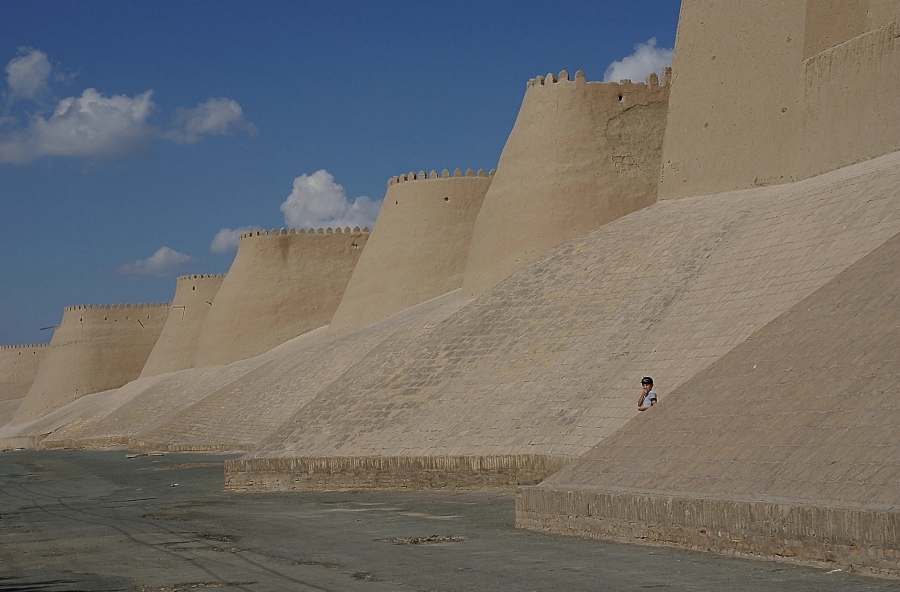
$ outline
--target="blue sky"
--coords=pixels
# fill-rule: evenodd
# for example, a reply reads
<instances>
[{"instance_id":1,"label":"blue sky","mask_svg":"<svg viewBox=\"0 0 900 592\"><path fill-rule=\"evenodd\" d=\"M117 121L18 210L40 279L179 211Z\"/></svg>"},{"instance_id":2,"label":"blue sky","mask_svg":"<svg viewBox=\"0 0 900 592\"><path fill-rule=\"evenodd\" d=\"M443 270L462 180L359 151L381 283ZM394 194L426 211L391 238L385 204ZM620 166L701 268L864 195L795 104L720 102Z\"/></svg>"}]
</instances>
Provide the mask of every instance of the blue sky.
<instances>
[{"instance_id":1,"label":"blue sky","mask_svg":"<svg viewBox=\"0 0 900 592\"><path fill-rule=\"evenodd\" d=\"M247 2L89 2L6 0L0 7L0 223L0 345L48 342L53 332L39 328L57 324L66 305L171 301L178 274L227 272L234 255L233 231L242 228L372 224L390 176L420 170L495 168L530 78L551 72L584 70L588 80L616 79L626 72L656 68L671 57L680 3L674 0L515 2L343 2L339 1Z\"/></svg>"}]
</instances>

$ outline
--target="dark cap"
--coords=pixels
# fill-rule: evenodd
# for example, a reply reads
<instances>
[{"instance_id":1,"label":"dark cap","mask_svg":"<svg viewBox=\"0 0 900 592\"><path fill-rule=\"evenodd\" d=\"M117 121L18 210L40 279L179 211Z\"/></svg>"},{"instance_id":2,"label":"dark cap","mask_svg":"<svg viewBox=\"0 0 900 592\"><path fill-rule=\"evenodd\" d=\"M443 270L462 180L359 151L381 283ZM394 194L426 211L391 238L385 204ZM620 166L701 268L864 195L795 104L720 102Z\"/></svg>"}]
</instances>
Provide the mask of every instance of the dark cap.
<instances>
[{"instance_id":1,"label":"dark cap","mask_svg":"<svg viewBox=\"0 0 900 592\"><path fill-rule=\"evenodd\" d=\"M643 385L647 385L648 384L652 386L653 382L652 378L644 376L641 380L641 384Z\"/></svg>"}]
</instances>

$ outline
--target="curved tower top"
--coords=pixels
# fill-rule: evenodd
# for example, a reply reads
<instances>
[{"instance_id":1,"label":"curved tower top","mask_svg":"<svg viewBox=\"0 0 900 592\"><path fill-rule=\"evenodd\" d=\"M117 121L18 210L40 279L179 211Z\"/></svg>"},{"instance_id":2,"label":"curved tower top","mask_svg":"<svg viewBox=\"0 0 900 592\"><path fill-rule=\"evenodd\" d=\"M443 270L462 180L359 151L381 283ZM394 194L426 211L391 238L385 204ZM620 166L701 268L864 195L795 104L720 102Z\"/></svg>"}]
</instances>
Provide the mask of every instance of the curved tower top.
<instances>
[{"instance_id":1,"label":"curved tower top","mask_svg":"<svg viewBox=\"0 0 900 592\"><path fill-rule=\"evenodd\" d=\"M196 367L220 365L259 355L293 338L329 323L340 301L358 259L369 237L368 229L321 229L257 231L240 235L237 255L214 300L199 337L195 359Z\"/></svg>"},{"instance_id":2,"label":"curved tower top","mask_svg":"<svg viewBox=\"0 0 900 592\"><path fill-rule=\"evenodd\" d=\"M365 327L391 315L461 287L463 274L476 218L492 180L493 173L455 170L453 175L446 169L439 175L435 170L393 177L388 181L387 192L367 246L360 258L329 328L329 335L337 336Z\"/></svg>"},{"instance_id":3,"label":"curved tower top","mask_svg":"<svg viewBox=\"0 0 900 592\"><path fill-rule=\"evenodd\" d=\"M60 325L56 328L33 383L10 423L17 424L34 420L85 395L120 387L138 377L161 333L169 311L169 304L137 304L133 305L102 305L74 306L65 308Z\"/></svg>"},{"instance_id":4,"label":"curved tower top","mask_svg":"<svg viewBox=\"0 0 900 592\"><path fill-rule=\"evenodd\" d=\"M159 339L153 349L141 373L141 378L193 368L197 345L203 325L217 293L225 278L224 273L216 275L191 275L179 277L176 282L176 289L169 315Z\"/></svg>"},{"instance_id":5,"label":"curved tower top","mask_svg":"<svg viewBox=\"0 0 900 592\"><path fill-rule=\"evenodd\" d=\"M500 157L498 169L476 221L463 283L463 297L479 296L553 246L655 202L668 99L668 70L661 85L654 73L642 84L624 80L619 83L588 83L580 70L571 81L566 71L530 80L516 122Z\"/></svg>"}]
</instances>

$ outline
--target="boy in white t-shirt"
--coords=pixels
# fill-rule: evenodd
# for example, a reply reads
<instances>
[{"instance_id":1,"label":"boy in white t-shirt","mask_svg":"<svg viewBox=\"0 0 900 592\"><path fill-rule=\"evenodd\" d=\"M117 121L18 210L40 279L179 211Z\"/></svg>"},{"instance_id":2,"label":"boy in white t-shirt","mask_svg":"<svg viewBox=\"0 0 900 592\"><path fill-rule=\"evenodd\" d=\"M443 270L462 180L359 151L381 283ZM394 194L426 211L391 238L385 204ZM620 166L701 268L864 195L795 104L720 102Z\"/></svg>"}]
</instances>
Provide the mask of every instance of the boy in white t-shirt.
<instances>
[{"instance_id":1,"label":"boy in white t-shirt","mask_svg":"<svg viewBox=\"0 0 900 592\"><path fill-rule=\"evenodd\" d=\"M641 381L642 392L638 400L638 411L644 411L651 408L657 401L657 394L652 390L653 386L653 382L652 378L644 376Z\"/></svg>"}]
</instances>

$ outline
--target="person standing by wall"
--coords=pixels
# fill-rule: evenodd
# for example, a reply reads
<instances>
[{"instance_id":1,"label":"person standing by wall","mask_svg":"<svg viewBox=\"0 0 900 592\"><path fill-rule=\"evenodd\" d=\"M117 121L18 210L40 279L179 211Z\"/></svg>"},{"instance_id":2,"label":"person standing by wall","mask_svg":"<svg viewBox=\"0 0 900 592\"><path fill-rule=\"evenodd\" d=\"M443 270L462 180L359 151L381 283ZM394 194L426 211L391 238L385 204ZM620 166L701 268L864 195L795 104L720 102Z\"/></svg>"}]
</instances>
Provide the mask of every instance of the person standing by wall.
<instances>
[{"instance_id":1,"label":"person standing by wall","mask_svg":"<svg viewBox=\"0 0 900 592\"><path fill-rule=\"evenodd\" d=\"M651 408L657 401L657 396L653 390L653 382L652 378L646 376L641 379L642 391L638 401L638 411L644 411Z\"/></svg>"}]
</instances>

